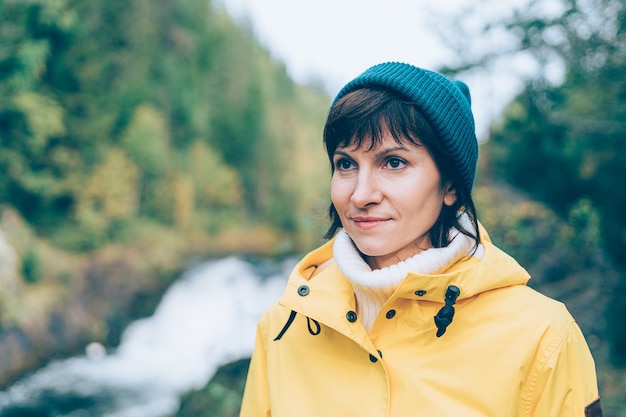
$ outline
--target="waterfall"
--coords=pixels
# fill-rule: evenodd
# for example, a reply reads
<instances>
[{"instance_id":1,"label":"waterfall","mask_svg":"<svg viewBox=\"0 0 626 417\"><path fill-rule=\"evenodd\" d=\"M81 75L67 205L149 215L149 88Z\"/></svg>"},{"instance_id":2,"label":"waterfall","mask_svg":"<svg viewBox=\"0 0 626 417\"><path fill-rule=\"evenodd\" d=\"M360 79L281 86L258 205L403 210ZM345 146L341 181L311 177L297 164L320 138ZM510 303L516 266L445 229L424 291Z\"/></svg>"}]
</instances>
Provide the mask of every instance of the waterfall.
<instances>
[{"instance_id":1,"label":"waterfall","mask_svg":"<svg viewBox=\"0 0 626 417\"><path fill-rule=\"evenodd\" d=\"M263 268L235 257L203 263L188 270L167 290L153 315L130 324L124 332L119 347L108 354L91 354L53 362L0 393L0 417L12 410L40 410L40 414L30 411L30 415L78 417L87 416L120 417L159 417L169 415L178 409L180 394L206 385L221 365L250 355L253 349L257 322L262 314L281 294L288 274L294 263L287 261L275 268ZM97 353L99 349L87 349ZM10 416L18 416L16 411Z\"/></svg>"}]
</instances>

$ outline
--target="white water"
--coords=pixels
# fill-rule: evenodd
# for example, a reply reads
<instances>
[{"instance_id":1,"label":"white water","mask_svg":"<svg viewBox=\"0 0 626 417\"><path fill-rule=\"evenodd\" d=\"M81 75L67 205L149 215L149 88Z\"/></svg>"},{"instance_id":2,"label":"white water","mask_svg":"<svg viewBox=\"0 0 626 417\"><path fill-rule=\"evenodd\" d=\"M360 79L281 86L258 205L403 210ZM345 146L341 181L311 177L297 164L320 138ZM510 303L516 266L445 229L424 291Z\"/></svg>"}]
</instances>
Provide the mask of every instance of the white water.
<instances>
[{"instance_id":1,"label":"white water","mask_svg":"<svg viewBox=\"0 0 626 417\"><path fill-rule=\"evenodd\" d=\"M206 385L220 365L249 356L253 348L257 321L268 306L280 296L293 262L287 262L269 277L264 277L252 265L232 256L219 261L207 262L189 270L165 293L153 316L133 322L125 331L119 349L102 357L76 357L52 363L0 393L0 412L4 409L24 407L46 407L46 403L55 403L56 410L46 415L73 417L91 416L114 417L159 417L168 415L178 410L180 394ZM88 399L87 404L67 411L59 411L58 398Z\"/></svg>"}]
</instances>

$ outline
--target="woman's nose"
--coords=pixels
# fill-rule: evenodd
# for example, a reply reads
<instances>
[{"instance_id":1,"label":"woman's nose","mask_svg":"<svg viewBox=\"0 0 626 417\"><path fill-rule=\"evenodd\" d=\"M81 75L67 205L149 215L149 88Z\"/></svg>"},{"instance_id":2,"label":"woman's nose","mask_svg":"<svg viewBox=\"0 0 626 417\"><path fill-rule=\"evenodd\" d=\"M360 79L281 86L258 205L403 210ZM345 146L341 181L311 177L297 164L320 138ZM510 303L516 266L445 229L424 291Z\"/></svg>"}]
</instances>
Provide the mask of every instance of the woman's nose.
<instances>
[{"instance_id":1,"label":"woman's nose","mask_svg":"<svg viewBox=\"0 0 626 417\"><path fill-rule=\"evenodd\" d=\"M378 204L381 202L383 194L380 189L375 175L368 170L360 170L355 182L354 189L351 198L352 203L356 206L362 208L374 204Z\"/></svg>"}]
</instances>

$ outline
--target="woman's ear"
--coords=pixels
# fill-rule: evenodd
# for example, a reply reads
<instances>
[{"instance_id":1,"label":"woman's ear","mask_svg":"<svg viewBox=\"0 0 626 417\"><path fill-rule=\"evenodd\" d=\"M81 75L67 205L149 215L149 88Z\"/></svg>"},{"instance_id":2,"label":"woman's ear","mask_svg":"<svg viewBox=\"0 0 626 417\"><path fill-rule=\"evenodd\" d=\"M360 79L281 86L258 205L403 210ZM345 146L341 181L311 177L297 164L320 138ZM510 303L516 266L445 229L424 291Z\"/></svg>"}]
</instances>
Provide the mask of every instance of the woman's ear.
<instances>
[{"instance_id":1,"label":"woman's ear","mask_svg":"<svg viewBox=\"0 0 626 417\"><path fill-rule=\"evenodd\" d=\"M449 206L451 206L455 204L457 200L456 189L452 184L452 183L449 182L444 185L444 196L443 201L444 205Z\"/></svg>"}]
</instances>

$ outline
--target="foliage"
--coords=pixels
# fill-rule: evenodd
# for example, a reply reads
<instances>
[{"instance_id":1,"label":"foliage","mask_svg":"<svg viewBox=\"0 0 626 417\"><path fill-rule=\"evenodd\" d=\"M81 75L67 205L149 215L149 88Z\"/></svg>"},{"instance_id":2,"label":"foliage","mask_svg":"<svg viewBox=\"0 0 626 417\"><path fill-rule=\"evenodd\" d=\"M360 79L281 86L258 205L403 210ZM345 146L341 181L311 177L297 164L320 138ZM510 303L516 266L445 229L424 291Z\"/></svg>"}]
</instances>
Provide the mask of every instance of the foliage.
<instances>
[{"instance_id":1,"label":"foliage","mask_svg":"<svg viewBox=\"0 0 626 417\"><path fill-rule=\"evenodd\" d=\"M223 11L204 0L158 2L110 0L0 1L0 148L0 201L16 208L42 237L51 238L55 244L74 250L92 250L121 238L134 222L153 222L166 227L214 234L245 219L253 224L269 224L291 241L292 251L312 229L307 217L312 200L324 198L324 181L309 183L305 199L298 180L307 176L320 179L325 171L319 136L328 99L322 92L298 86L287 76L284 66L276 62L256 41L250 31L237 26ZM288 165L291 175L283 175Z\"/></svg>"},{"instance_id":2,"label":"foliage","mask_svg":"<svg viewBox=\"0 0 626 417\"><path fill-rule=\"evenodd\" d=\"M600 256L600 250L597 246L599 231L598 216L590 202L584 199L575 207L565 219L560 218L554 211L535 200L518 196L512 191L501 185L493 184L484 184L475 190L475 197L480 210L480 217L494 242L508 253L514 254L516 259L520 264L530 266L534 269L537 279L547 282L556 282L565 278L567 274L582 270Z\"/></svg>"}]
</instances>

